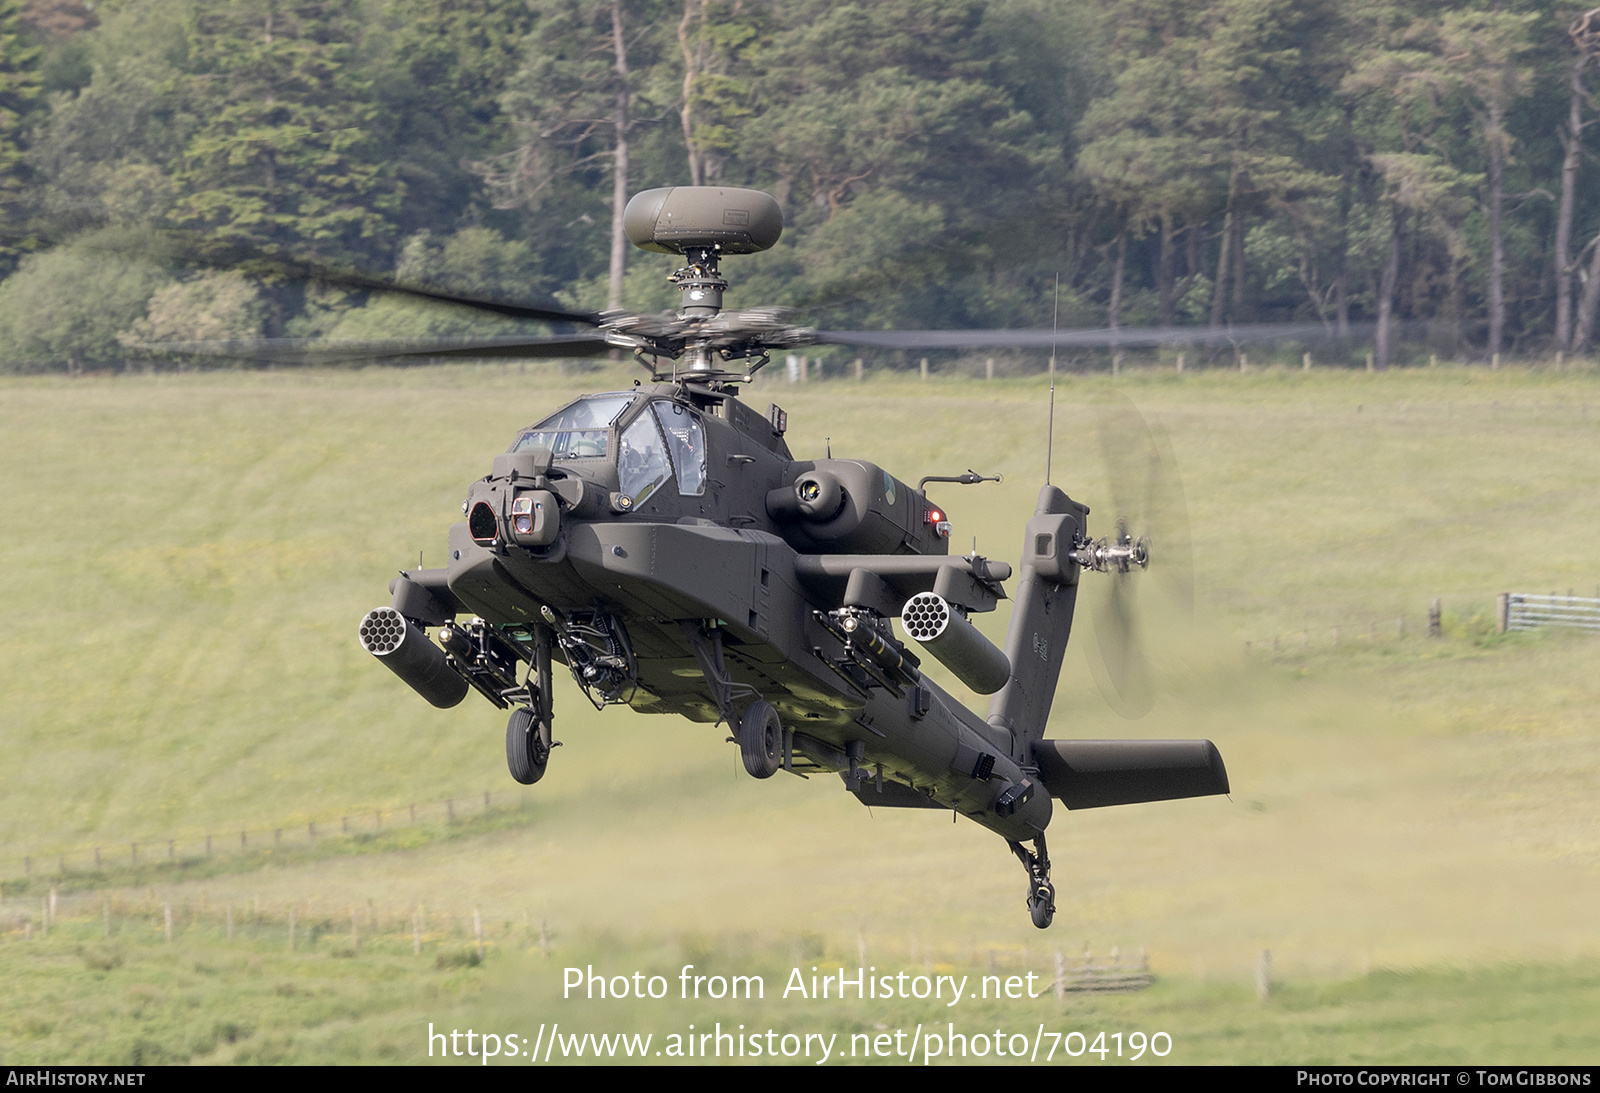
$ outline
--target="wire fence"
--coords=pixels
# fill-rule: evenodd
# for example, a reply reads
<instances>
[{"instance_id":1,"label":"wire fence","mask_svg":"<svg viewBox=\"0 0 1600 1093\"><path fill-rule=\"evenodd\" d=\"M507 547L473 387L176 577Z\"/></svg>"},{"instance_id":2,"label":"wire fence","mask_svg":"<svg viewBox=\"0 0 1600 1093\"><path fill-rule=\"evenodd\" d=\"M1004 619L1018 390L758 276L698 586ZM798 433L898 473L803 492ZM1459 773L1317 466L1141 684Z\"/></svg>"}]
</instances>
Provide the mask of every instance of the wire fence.
<instances>
[{"instance_id":1,"label":"wire fence","mask_svg":"<svg viewBox=\"0 0 1600 1093\"><path fill-rule=\"evenodd\" d=\"M246 824L113 842L108 840L64 846L47 846L26 854L0 859L0 898L7 882L45 880L94 882L99 876L150 867L176 868L222 857L260 856L313 850L334 840L371 839L401 828L480 821L496 813L527 807L528 796L505 790L497 797L488 789L480 792L402 806L372 806L271 824Z\"/></svg>"},{"instance_id":2,"label":"wire fence","mask_svg":"<svg viewBox=\"0 0 1600 1093\"><path fill-rule=\"evenodd\" d=\"M1425 620L1420 629L1403 615L1371 620L1364 623L1312 627L1280 633L1270 637L1245 639L1247 650L1278 653L1315 647L1338 647L1358 642L1374 644L1380 640L1401 640L1418 633L1434 638L1443 637L1442 599L1435 597L1430 603ZM1600 633L1600 585L1594 597L1580 597L1570 588L1566 594L1498 593L1495 602L1495 632L1501 634L1534 630L1546 627L1563 627Z\"/></svg>"},{"instance_id":3,"label":"wire fence","mask_svg":"<svg viewBox=\"0 0 1600 1093\"><path fill-rule=\"evenodd\" d=\"M1364 624L1344 624L1290 631L1265 638L1245 639L1246 650L1278 652L1316 647L1341 647L1356 642L1375 643L1381 639L1405 639L1415 628L1408 629L1406 618L1402 615L1368 622ZM1437 620L1430 611L1428 632L1438 637L1433 628Z\"/></svg>"},{"instance_id":4,"label":"wire fence","mask_svg":"<svg viewBox=\"0 0 1600 1093\"><path fill-rule=\"evenodd\" d=\"M353 957L366 953L433 958L439 967L478 965L498 952L531 952L549 958L569 945L547 919L487 912L480 905L455 909L419 903L399 906L375 899L334 904L312 898L272 904L258 898L213 902L202 893L179 889L179 896L160 895L153 887L58 894L55 888L38 897L0 897L0 946L68 939L90 965L123 958L116 948L100 950L82 947L97 940L130 946L158 946L192 943ZM1131 992L1147 988L1156 981L1145 949L1126 956L1116 947L1099 957L1086 946L1077 957L1060 950L972 948L964 954L911 942L909 954L893 940L880 937L871 945L858 933L854 954L861 967L884 966L905 953L910 970L920 966L931 982L938 969L963 964L976 968L974 991L984 997L1012 997L1051 990L1058 1000L1070 994ZM839 965L848 954L841 950L828 957L826 944L808 934L787 954L795 965L823 960ZM1041 957L1052 962L1038 971Z\"/></svg>"}]
</instances>

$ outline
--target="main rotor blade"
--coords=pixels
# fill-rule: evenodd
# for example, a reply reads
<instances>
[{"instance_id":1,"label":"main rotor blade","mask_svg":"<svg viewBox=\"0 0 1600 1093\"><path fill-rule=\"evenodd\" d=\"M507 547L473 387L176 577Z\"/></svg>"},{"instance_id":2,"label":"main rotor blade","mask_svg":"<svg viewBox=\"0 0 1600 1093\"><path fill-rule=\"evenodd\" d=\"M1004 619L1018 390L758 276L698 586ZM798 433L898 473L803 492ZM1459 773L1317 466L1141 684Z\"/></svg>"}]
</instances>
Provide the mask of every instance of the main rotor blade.
<instances>
[{"instance_id":1,"label":"main rotor blade","mask_svg":"<svg viewBox=\"0 0 1600 1093\"><path fill-rule=\"evenodd\" d=\"M450 304L513 319L597 326L604 320L600 313L572 310L552 301L522 301L400 282L314 260L277 255L235 245L218 244L170 230L153 232L160 245L152 251L149 246L152 235L134 235L127 240L105 239L81 241L82 246L194 267L241 271L254 276L318 282L332 286L363 291L388 292L439 303Z\"/></svg>"},{"instance_id":2,"label":"main rotor blade","mask_svg":"<svg viewBox=\"0 0 1600 1093\"><path fill-rule=\"evenodd\" d=\"M1283 324L1258 324L1225 328L1204 327L1130 328L1083 330L1013 329L926 331L815 331L815 343L896 349L1029 348L1149 347L1167 345L1239 345L1282 340L1319 341L1335 336L1322 323L1287 323ZM1358 336L1376 324L1360 324L1351 328L1351 336Z\"/></svg>"},{"instance_id":3,"label":"main rotor blade","mask_svg":"<svg viewBox=\"0 0 1600 1093\"><path fill-rule=\"evenodd\" d=\"M219 357L275 363L310 364L407 357L488 359L493 358L540 359L600 356L612 348L600 334L581 333L570 335L546 336L512 335L492 337L463 336L413 339L340 340L296 338L142 343L135 347L150 353L170 353L184 356Z\"/></svg>"}]
</instances>

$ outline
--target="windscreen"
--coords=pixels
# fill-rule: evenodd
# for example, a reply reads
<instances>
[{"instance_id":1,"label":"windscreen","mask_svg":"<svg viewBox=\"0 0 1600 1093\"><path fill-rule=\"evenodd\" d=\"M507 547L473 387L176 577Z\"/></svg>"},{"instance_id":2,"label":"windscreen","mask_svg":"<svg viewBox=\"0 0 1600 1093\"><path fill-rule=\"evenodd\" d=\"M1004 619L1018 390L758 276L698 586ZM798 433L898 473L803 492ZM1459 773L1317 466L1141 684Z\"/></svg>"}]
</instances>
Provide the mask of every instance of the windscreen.
<instances>
[{"instance_id":1,"label":"windscreen","mask_svg":"<svg viewBox=\"0 0 1600 1093\"><path fill-rule=\"evenodd\" d=\"M652 408L671 448L674 463L677 467L679 493L684 496L703 496L706 477L706 451L703 429L695 413L676 403L659 400L652 403Z\"/></svg>"},{"instance_id":2,"label":"windscreen","mask_svg":"<svg viewBox=\"0 0 1600 1093\"><path fill-rule=\"evenodd\" d=\"M609 426L633 400L630 394L615 393L592 396L579 400L522 433L512 448L513 452L535 447L549 448L557 460L580 458L602 458L608 455Z\"/></svg>"}]
</instances>

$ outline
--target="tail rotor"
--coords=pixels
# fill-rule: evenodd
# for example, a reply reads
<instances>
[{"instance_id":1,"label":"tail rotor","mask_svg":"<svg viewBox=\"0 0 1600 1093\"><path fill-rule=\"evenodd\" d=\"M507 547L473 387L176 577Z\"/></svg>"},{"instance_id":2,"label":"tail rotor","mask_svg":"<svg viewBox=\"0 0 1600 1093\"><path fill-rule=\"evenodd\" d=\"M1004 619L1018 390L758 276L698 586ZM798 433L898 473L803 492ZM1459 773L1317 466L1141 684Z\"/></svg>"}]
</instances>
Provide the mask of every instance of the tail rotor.
<instances>
[{"instance_id":1,"label":"tail rotor","mask_svg":"<svg viewBox=\"0 0 1600 1093\"><path fill-rule=\"evenodd\" d=\"M1088 579L1090 607L1096 630L1098 654L1088 653L1091 669L1104 699L1120 715L1134 720L1152 709L1156 689L1147 653L1149 621L1156 600L1165 613L1187 622L1193 611L1192 556L1186 506L1171 447L1163 433L1151 426L1126 397L1113 392L1096 405L1096 428L1110 493L1114 532L1087 544L1079 553L1081 563L1103 575Z\"/></svg>"}]
</instances>

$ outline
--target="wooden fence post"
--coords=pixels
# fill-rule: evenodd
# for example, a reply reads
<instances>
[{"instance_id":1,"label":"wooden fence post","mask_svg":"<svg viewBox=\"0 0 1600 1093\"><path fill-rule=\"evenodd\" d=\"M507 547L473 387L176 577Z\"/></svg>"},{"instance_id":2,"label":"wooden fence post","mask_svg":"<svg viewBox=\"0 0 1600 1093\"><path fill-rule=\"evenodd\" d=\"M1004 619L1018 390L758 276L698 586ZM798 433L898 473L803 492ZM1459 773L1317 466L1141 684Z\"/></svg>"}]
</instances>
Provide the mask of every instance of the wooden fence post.
<instances>
[{"instance_id":1,"label":"wooden fence post","mask_svg":"<svg viewBox=\"0 0 1600 1093\"><path fill-rule=\"evenodd\" d=\"M1509 593L1499 593L1496 597L1496 633L1503 634L1508 632L1509 622Z\"/></svg>"}]
</instances>

